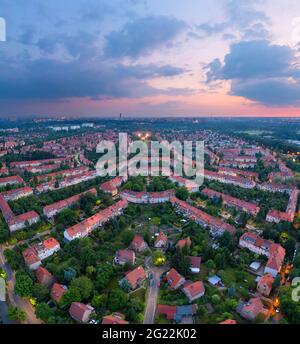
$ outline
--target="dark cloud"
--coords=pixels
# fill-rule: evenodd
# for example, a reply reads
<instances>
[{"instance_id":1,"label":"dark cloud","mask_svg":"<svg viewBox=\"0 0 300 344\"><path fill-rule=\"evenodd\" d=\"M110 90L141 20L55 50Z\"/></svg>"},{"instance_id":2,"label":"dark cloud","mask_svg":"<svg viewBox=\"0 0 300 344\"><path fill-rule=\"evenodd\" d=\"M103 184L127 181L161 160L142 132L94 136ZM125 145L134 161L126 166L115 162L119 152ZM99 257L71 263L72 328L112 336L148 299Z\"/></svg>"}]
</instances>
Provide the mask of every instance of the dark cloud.
<instances>
[{"instance_id":1,"label":"dark cloud","mask_svg":"<svg viewBox=\"0 0 300 344\"><path fill-rule=\"evenodd\" d=\"M291 74L293 69L291 65L294 58L294 53L290 47L277 45L272 45L269 41L264 40L244 41L237 43L231 45L229 54L225 55L224 63L223 67L220 60L216 60L209 66L213 76L214 75L216 79L232 79L239 78L244 79L256 77L273 77L286 76L287 74Z\"/></svg>"},{"instance_id":2,"label":"dark cloud","mask_svg":"<svg viewBox=\"0 0 300 344\"><path fill-rule=\"evenodd\" d=\"M289 79L282 78L278 79L274 78L262 80L249 80L245 81L241 80L237 80L233 81L231 89L231 93L234 95L238 95L246 98L250 100L262 103L268 106L292 106L290 105L299 106L300 104L300 80L291 82Z\"/></svg>"},{"instance_id":3,"label":"dark cloud","mask_svg":"<svg viewBox=\"0 0 300 344\"><path fill-rule=\"evenodd\" d=\"M145 54L151 53L155 49L166 46L174 40L187 26L184 22L175 18L163 16L148 16L150 17L139 18L133 21L128 22L121 30L112 32L106 36L106 44L104 50L104 55L109 58L117 58L128 57L135 58Z\"/></svg>"},{"instance_id":4,"label":"dark cloud","mask_svg":"<svg viewBox=\"0 0 300 344\"><path fill-rule=\"evenodd\" d=\"M120 98L124 97L135 98L160 94L171 94L188 92L189 90L179 89L172 89L162 90L152 87L148 83L149 79L157 77L168 77L178 75L186 72L182 69L167 65L163 66L145 65L126 66L122 64L111 64L104 61L83 61L79 59L66 62L52 59L41 58L33 61L28 60L20 66L14 61L9 61L5 60L0 62L0 99L23 100L43 100L47 99L58 100L77 97L86 97L102 99L105 98Z\"/></svg>"},{"instance_id":5,"label":"dark cloud","mask_svg":"<svg viewBox=\"0 0 300 344\"><path fill-rule=\"evenodd\" d=\"M208 83L221 80L231 80L231 94L239 96L268 105L294 105L299 103L300 99L300 69L297 68L295 53L290 47L286 46L272 44L266 40L260 40L258 41L247 41L241 42L231 45L230 52L225 56L223 64L218 58L214 60L208 65L207 80Z\"/></svg>"}]
</instances>

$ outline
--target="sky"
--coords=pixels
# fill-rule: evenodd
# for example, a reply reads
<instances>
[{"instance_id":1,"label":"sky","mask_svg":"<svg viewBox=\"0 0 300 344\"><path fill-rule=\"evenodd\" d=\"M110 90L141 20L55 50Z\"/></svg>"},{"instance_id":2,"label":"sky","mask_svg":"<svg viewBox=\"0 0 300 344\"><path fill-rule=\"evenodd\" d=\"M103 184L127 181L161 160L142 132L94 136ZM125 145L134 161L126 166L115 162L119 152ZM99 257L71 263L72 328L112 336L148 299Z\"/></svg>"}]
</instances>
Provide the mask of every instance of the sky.
<instances>
[{"instance_id":1,"label":"sky","mask_svg":"<svg viewBox=\"0 0 300 344\"><path fill-rule=\"evenodd\" d=\"M0 118L35 116L105 117L122 115L131 117L188 116L300 116L300 4L299 0L137 0L0 0L0 19L6 23L6 42L0 41Z\"/></svg>"}]
</instances>

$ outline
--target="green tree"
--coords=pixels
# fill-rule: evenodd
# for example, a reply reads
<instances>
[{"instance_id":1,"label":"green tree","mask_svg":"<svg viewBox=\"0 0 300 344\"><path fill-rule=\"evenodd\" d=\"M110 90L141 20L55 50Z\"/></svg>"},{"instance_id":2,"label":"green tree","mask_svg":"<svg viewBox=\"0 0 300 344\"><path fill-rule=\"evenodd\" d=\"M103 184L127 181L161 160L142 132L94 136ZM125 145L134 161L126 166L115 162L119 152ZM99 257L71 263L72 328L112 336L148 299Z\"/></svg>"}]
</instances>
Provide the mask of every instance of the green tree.
<instances>
[{"instance_id":1,"label":"green tree","mask_svg":"<svg viewBox=\"0 0 300 344\"><path fill-rule=\"evenodd\" d=\"M64 305L69 305L73 302L78 302L82 301L82 298L81 293L79 289L74 287L70 287L67 292L63 294L61 304Z\"/></svg>"},{"instance_id":2,"label":"green tree","mask_svg":"<svg viewBox=\"0 0 300 344\"><path fill-rule=\"evenodd\" d=\"M290 288L281 288L280 292L281 308L282 312L286 318L289 322L295 324L299 324L300 322L300 303L292 300L292 289Z\"/></svg>"},{"instance_id":3,"label":"green tree","mask_svg":"<svg viewBox=\"0 0 300 344\"><path fill-rule=\"evenodd\" d=\"M49 289L45 286L41 284L37 283L35 283L33 287L32 293L33 295L37 300L39 302L46 300L48 300L47 299L49 295Z\"/></svg>"},{"instance_id":4,"label":"green tree","mask_svg":"<svg viewBox=\"0 0 300 344\"><path fill-rule=\"evenodd\" d=\"M92 301L91 300L91 305L95 308L99 310L99 309L106 308L108 297L106 294L94 294Z\"/></svg>"},{"instance_id":5,"label":"green tree","mask_svg":"<svg viewBox=\"0 0 300 344\"><path fill-rule=\"evenodd\" d=\"M211 300L214 305L216 305L220 303L221 299L219 295L217 294L213 295L212 294Z\"/></svg>"},{"instance_id":6,"label":"green tree","mask_svg":"<svg viewBox=\"0 0 300 344\"><path fill-rule=\"evenodd\" d=\"M26 313L22 310L16 307L11 307L11 305L8 309L8 318L13 321L25 321L26 319Z\"/></svg>"},{"instance_id":7,"label":"green tree","mask_svg":"<svg viewBox=\"0 0 300 344\"><path fill-rule=\"evenodd\" d=\"M224 269L226 266L226 261L224 259L224 255L221 253L217 253L214 259L215 264L218 269Z\"/></svg>"},{"instance_id":8,"label":"green tree","mask_svg":"<svg viewBox=\"0 0 300 344\"><path fill-rule=\"evenodd\" d=\"M136 298L130 298L126 306L125 314L127 319L131 322L135 322L134 323L138 322L138 317L140 312L141 313L143 311L144 307L143 303L138 299Z\"/></svg>"},{"instance_id":9,"label":"green tree","mask_svg":"<svg viewBox=\"0 0 300 344\"><path fill-rule=\"evenodd\" d=\"M17 271L16 276L16 282L14 288L14 292L18 295L22 297L30 297L32 296L33 288L33 281L29 275L26 272L22 271Z\"/></svg>"},{"instance_id":10,"label":"green tree","mask_svg":"<svg viewBox=\"0 0 300 344\"><path fill-rule=\"evenodd\" d=\"M76 211L72 210L74 209L67 208L63 210L56 216L56 223L57 225L62 224L64 227L69 226L75 223L77 219Z\"/></svg>"},{"instance_id":11,"label":"green tree","mask_svg":"<svg viewBox=\"0 0 300 344\"><path fill-rule=\"evenodd\" d=\"M5 249L4 252L4 254L5 258L12 269L16 271L22 264L21 254L14 249L13 250L9 249Z\"/></svg>"},{"instance_id":12,"label":"green tree","mask_svg":"<svg viewBox=\"0 0 300 344\"><path fill-rule=\"evenodd\" d=\"M189 192L188 192L187 188L184 187L180 187L177 189L175 194L178 199L185 201L187 200L189 196Z\"/></svg>"},{"instance_id":13,"label":"green tree","mask_svg":"<svg viewBox=\"0 0 300 344\"><path fill-rule=\"evenodd\" d=\"M0 224L0 244L5 243L9 238L9 232L7 228L2 224Z\"/></svg>"},{"instance_id":14,"label":"green tree","mask_svg":"<svg viewBox=\"0 0 300 344\"><path fill-rule=\"evenodd\" d=\"M50 319L49 318L53 316L53 310L51 309L47 303L43 302L36 305L35 313L37 318L42 320L46 322Z\"/></svg>"},{"instance_id":15,"label":"green tree","mask_svg":"<svg viewBox=\"0 0 300 344\"><path fill-rule=\"evenodd\" d=\"M88 299L92 293L94 289L94 287L93 282L89 278L85 276L81 276L76 278L71 281L71 288L74 288L79 290L80 294L82 299Z\"/></svg>"},{"instance_id":16,"label":"green tree","mask_svg":"<svg viewBox=\"0 0 300 344\"><path fill-rule=\"evenodd\" d=\"M108 303L107 305L110 311L113 312L120 310L126 307L128 301L128 297L127 293L126 293L120 289L113 289L109 295L108 299Z\"/></svg>"},{"instance_id":17,"label":"green tree","mask_svg":"<svg viewBox=\"0 0 300 344\"><path fill-rule=\"evenodd\" d=\"M191 263L189 258L185 256L181 249L176 249L176 250L171 259L171 263L175 268L178 272L186 276L187 275L189 274L190 270Z\"/></svg>"},{"instance_id":18,"label":"green tree","mask_svg":"<svg viewBox=\"0 0 300 344\"><path fill-rule=\"evenodd\" d=\"M130 244L134 237L135 233L135 231L127 229L123 230L125 231L122 231L121 235L119 236L121 236L121 240L124 245L127 246Z\"/></svg>"},{"instance_id":19,"label":"green tree","mask_svg":"<svg viewBox=\"0 0 300 344\"><path fill-rule=\"evenodd\" d=\"M210 261L209 259L206 263L206 265L209 270L213 270L216 269L216 265L214 261L210 259Z\"/></svg>"},{"instance_id":20,"label":"green tree","mask_svg":"<svg viewBox=\"0 0 300 344\"><path fill-rule=\"evenodd\" d=\"M201 320L201 318L206 316L208 312L205 306L201 305L198 307L197 313L200 318Z\"/></svg>"},{"instance_id":21,"label":"green tree","mask_svg":"<svg viewBox=\"0 0 300 344\"><path fill-rule=\"evenodd\" d=\"M296 240L292 237L291 237L284 243L284 247L286 251L286 257L292 260L293 259L296 246Z\"/></svg>"}]
</instances>

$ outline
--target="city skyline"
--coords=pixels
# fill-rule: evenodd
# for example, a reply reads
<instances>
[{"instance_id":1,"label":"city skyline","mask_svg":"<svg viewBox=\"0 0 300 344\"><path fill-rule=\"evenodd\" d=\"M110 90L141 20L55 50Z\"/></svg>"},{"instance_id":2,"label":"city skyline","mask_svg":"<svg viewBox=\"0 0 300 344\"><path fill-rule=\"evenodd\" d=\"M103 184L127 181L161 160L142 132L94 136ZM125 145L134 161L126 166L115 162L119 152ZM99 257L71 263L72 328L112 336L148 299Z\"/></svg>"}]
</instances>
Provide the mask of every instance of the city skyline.
<instances>
[{"instance_id":1,"label":"city skyline","mask_svg":"<svg viewBox=\"0 0 300 344\"><path fill-rule=\"evenodd\" d=\"M118 116L122 112L126 117L241 116L266 117L270 116L287 117L300 116L300 86L299 50L300 32L300 3L294 0L276 2L257 0L188 1L183 4L168 0L163 3L156 1L115 0L113 5L105 1L53 1L47 4L29 0L26 9L21 10L20 1L3 0L0 9L0 17L6 19L6 41L0 43L0 118L43 116L98 117Z\"/></svg>"}]
</instances>

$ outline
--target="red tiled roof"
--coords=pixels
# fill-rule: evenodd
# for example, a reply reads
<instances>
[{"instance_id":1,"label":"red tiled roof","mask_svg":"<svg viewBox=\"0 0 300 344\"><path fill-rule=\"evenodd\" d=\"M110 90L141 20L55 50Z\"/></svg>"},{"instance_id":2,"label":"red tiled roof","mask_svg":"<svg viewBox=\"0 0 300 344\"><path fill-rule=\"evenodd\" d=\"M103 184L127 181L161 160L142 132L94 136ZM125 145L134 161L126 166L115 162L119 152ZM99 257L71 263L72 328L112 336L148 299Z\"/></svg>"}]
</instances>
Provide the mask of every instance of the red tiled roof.
<instances>
[{"instance_id":1,"label":"red tiled roof","mask_svg":"<svg viewBox=\"0 0 300 344\"><path fill-rule=\"evenodd\" d=\"M46 250L50 250L60 245L58 241L56 239L51 237L52 238L49 238L43 241L43 245Z\"/></svg>"},{"instance_id":2,"label":"red tiled roof","mask_svg":"<svg viewBox=\"0 0 300 344\"><path fill-rule=\"evenodd\" d=\"M113 313L112 315L104 316L102 322L102 324L108 324L110 325L115 324L120 325L125 324L123 325L128 324L128 321L124 320L125 318L125 316L123 314L119 313Z\"/></svg>"},{"instance_id":3,"label":"red tiled roof","mask_svg":"<svg viewBox=\"0 0 300 344\"><path fill-rule=\"evenodd\" d=\"M273 244L271 247L271 253L268 261L266 265L266 267L273 269L279 272L282 266L283 261L285 257L286 252L284 248L281 246L277 244Z\"/></svg>"},{"instance_id":4,"label":"red tiled roof","mask_svg":"<svg viewBox=\"0 0 300 344\"><path fill-rule=\"evenodd\" d=\"M36 277L38 282L42 284L46 281L51 279L54 278L52 274L45 268L40 266L36 271Z\"/></svg>"},{"instance_id":5,"label":"red tiled roof","mask_svg":"<svg viewBox=\"0 0 300 344\"><path fill-rule=\"evenodd\" d=\"M79 322L82 322L85 314L88 311L93 311L93 309L91 306L78 302L72 302L71 306L69 310L69 313L72 318Z\"/></svg>"},{"instance_id":6,"label":"red tiled roof","mask_svg":"<svg viewBox=\"0 0 300 344\"><path fill-rule=\"evenodd\" d=\"M178 284L183 277L173 268L167 273L166 278L171 288L175 289L178 285Z\"/></svg>"},{"instance_id":7,"label":"red tiled roof","mask_svg":"<svg viewBox=\"0 0 300 344\"><path fill-rule=\"evenodd\" d=\"M92 216L73 226L67 229L66 231L70 238L75 237L79 233L83 233L88 234L88 232L92 230L94 226L99 226L115 216L119 213L120 209L124 209L126 208L128 203L124 198L120 200L114 204Z\"/></svg>"},{"instance_id":8,"label":"red tiled roof","mask_svg":"<svg viewBox=\"0 0 300 344\"><path fill-rule=\"evenodd\" d=\"M17 224L19 223L23 223L27 221L39 218L39 215L34 211L29 211L29 212L12 217L8 222L9 225Z\"/></svg>"},{"instance_id":9,"label":"red tiled roof","mask_svg":"<svg viewBox=\"0 0 300 344\"><path fill-rule=\"evenodd\" d=\"M196 281L196 282L189 284L182 289L186 292L186 293L192 297L194 297L205 292L205 288L203 282L201 281Z\"/></svg>"},{"instance_id":10,"label":"red tiled roof","mask_svg":"<svg viewBox=\"0 0 300 344\"><path fill-rule=\"evenodd\" d=\"M126 274L126 278L128 282L131 286L134 286L141 281L145 279L146 279L147 276L145 271L143 267L141 266L140 266L135 269L131 271Z\"/></svg>"},{"instance_id":11,"label":"red tiled roof","mask_svg":"<svg viewBox=\"0 0 300 344\"><path fill-rule=\"evenodd\" d=\"M260 298L251 298L248 302L244 304L243 308L243 312L247 312L245 313L251 312L254 316L255 317L261 313L263 311L264 307L262 302Z\"/></svg>"},{"instance_id":12,"label":"red tiled roof","mask_svg":"<svg viewBox=\"0 0 300 344\"><path fill-rule=\"evenodd\" d=\"M190 247L192 242L191 241L190 237L186 237L188 238L180 239L178 242L176 246L180 248L181 249L183 249L185 246Z\"/></svg>"},{"instance_id":13,"label":"red tiled roof","mask_svg":"<svg viewBox=\"0 0 300 344\"><path fill-rule=\"evenodd\" d=\"M2 195L5 199L10 199L12 197L17 196L21 194L26 194L33 193L33 189L31 187L25 186L20 188L7 191L3 192Z\"/></svg>"},{"instance_id":14,"label":"red tiled roof","mask_svg":"<svg viewBox=\"0 0 300 344\"><path fill-rule=\"evenodd\" d=\"M116 255L119 260L133 264L135 256L135 255L134 251L125 249L126 250L121 250L117 251Z\"/></svg>"},{"instance_id":15,"label":"red tiled roof","mask_svg":"<svg viewBox=\"0 0 300 344\"><path fill-rule=\"evenodd\" d=\"M10 167L15 167L32 166L36 166L45 164L49 164L51 162L55 163L62 162L66 160L66 158L54 158L50 159L36 160L28 161L12 162L10 163Z\"/></svg>"},{"instance_id":16,"label":"red tiled roof","mask_svg":"<svg viewBox=\"0 0 300 344\"><path fill-rule=\"evenodd\" d=\"M274 282L274 279L272 275L268 274L267 274L263 276L259 279L258 283L258 287L259 286L267 285L270 290L271 290Z\"/></svg>"},{"instance_id":17,"label":"red tiled roof","mask_svg":"<svg viewBox=\"0 0 300 344\"><path fill-rule=\"evenodd\" d=\"M200 268L201 262L201 257L190 256L188 257L189 259L191 264L191 268Z\"/></svg>"},{"instance_id":18,"label":"red tiled roof","mask_svg":"<svg viewBox=\"0 0 300 344\"><path fill-rule=\"evenodd\" d=\"M44 207L44 213L51 213L51 212L56 210L60 210L64 208L68 207L77 202L80 200L81 196L85 195L87 193L91 193L95 195L97 194L97 190L94 188L91 189L87 191L60 201L54 203L50 205Z\"/></svg>"},{"instance_id":19,"label":"red tiled roof","mask_svg":"<svg viewBox=\"0 0 300 344\"><path fill-rule=\"evenodd\" d=\"M7 223L12 217L14 217L14 214L11 209L9 205L2 195L0 193L0 208L2 212L4 218Z\"/></svg>"},{"instance_id":20,"label":"red tiled roof","mask_svg":"<svg viewBox=\"0 0 300 344\"><path fill-rule=\"evenodd\" d=\"M125 198L127 197L134 198L138 200L144 199L148 201L152 199L170 198L170 197L174 196L175 193L174 190L168 190L160 192L137 192L129 190L123 190L125 191L121 192L121 196Z\"/></svg>"},{"instance_id":21,"label":"red tiled roof","mask_svg":"<svg viewBox=\"0 0 300 344\"><path fill-rule=\"evenodd\" d=\"M37 253L34 248L28 248L22 252L23 257L27 265L29 266L36 263L40 261L40 259L37 254Z\"/></svg>"},{"instance_id":22,"label":"red tiled roof","mask_svg":"<svg viewBox=\"0 0 300 344\"><path fill-rule=\"evenodd\" d=\"M62 176L80 175L81 174L88 171L88 167L82 166L77 168L71 169L63 170L56 172L51 173L42 175L41 176L37 176L38 181L48 179L52 179L56 177L61 175Z\"/></svg>"},{"instance_id":23,"label":"red tiled roof","mask_svg":"<svg viewBox=\"0 0 300 344\"><path fill-rule=\"evenodd\" d=\"M293 217L289 214L285 212L278 211L278 210L273 209L269 211L267 215L267 219L268 218L272 217L270 218L278 219L279 221L288 222L293 222Z\"/></svg>"},{"instance_id":24,"label":"red tiled roof","mask_svg":"<svg viewBox=\"0 0 300 344\"><path fill-rule=\"evenodd\" d=\"M0 178L0 184L3 184L12 182L20 184L23 184L24 182L24 180L19 176L8 176L10 177L6 177Z\"/></svg>"},{"instance_id":25,"label":"red tiled roof","mask_svg":"<svg viewBox=\"0 0 300 344\"><path fill-rule=\"evenodd\" d=\"M214 197L223 199L221 200L229 205L244 209L245 210L255 215L260 211L260 209L256 204L244 201L226 194L218 192L208 188L202 189L202 193L210 198L214 198Z\"/></svg>"},{"instance_id":26,"label":"red tiled roof","mask_svg":"<svg viewBox=\"0 0 300 344\"><path fill-rule=\"evenodd\" d=\"M156 238L154 246L155 246L161 241L163 241L164 245L166 245L168 241L168 239L166 235L162 232L160 232L158 236Z\"/></svg>"},{"instance_id":27,"label":"red tiled roof","mask_svg":"<svg viewBox=\"0 0 300 344\"><path fill-rule=\"evenodd\" d=\"M118 186L119 186L123 183L124 179L124 178L119 176L114 178L113 179L101 184L100 187L103 190L107 192L114 192L116 191Z\"/></svg>"},{"instance_id":28,"label":"red tiled roof","mask_svg":"<svg viewBox=\"0 0 300 344\"><path fill-rule=\"evenodd\" d=\"M158 304L156 310L157 314L161 314L166 316L168 320L173 320L176 314L176 308L178 307L174 306L162 305Z\"/></svg>"},{"instance_id":29,"label":"red tiled roof","mask_svg":"<svg viewBox=\"0 0 300 344\"><path fill-rule=\"evenodd\" d=\"M192 206L186 202L182 201L175 197L172 197L170 200L172 204L178 208L183 212L186 213L189 218L193 221L201 220L202 221L208 226L213 227L220 228L224 230L224 231L228 231L230 234L234 234L236 230L233 226L229 224L218 218L212 216L206 213L199 209Z\"/></svg>"},{"instance_id":30,"label":"red tiled roof","mask_svg":"<svg viewBox=\"0 0 300 344\"><path fill-rule=\"evenodd\" d=\"M237 324L236 320L229 319L227 320L226 320L222 322L218 323L220 324L225 325L232 325Z\"/></svg>"},{"instance_id":31,"label":"red tiled roof","mask_svg":"<svg viewBox=\"0 0 300 344\"><path fill-rule=\"evenodd\" d=\"M256 247L265 249L268 253L268 257L269 257L266 267L273 269L279 272L281 268L286 252L284 248L281 245L273 243L272 241L266 240L261 238L254 233L250 232L246 232L241 236L240 241L244 241Z\"/></svg>"},{"instance_id":32,"label":"red tiled roof","mask_svg":"<svg viewBox=\"0 0 300 344\"><path fill-rule=\"evenodd\" d=\"M130 247L134 248L136 247L137 249L141 249L145 242L143 238L139 235L135 235L131 243Z\"/></svg>"},{"instance_id":33,"label":"red tiled roof","mask_svg":"<svg viewBox=\"0 0 300 344\"><path fill-rule=\"evenodd\" d=\"M55 283L52 288L50 294L52 299L59 303L60 303L61 300L63 295L67 292L67 288L63 285L61 284Z\"/></svg>"}]
</instances>

